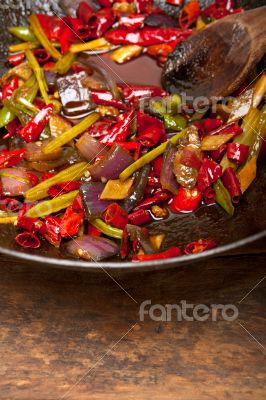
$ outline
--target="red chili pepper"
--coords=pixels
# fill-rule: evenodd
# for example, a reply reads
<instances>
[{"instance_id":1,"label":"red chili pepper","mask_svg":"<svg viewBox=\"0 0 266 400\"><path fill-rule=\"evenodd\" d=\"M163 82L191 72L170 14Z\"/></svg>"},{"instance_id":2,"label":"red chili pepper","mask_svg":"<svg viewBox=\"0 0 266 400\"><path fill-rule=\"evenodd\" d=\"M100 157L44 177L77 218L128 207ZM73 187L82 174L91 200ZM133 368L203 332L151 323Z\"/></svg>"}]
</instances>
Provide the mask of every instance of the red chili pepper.
<instances>
[{"instance_id":1,"label":"red chili pepper","mask_svg":"<svg viewBox=\"0 0 266 400\"><path fill-rule=\"evenodd\" d=\"M111 7L106 7L90 15L89 15L88 11L86 17L90 17L88 19L82 21L78 19L75 22L75 19L69 17L65 17L64 20L67 18L67 21L75 32L82 38L95 38L102 37L105 32L112 26L115 21L115 16ZM86 25L83 25L83 27L79 26L78 25L77 21L83 22L84 21Z\"/></svg>"},{"instance_id":2,"label":"red chili pepper","mask_svg":"<svg viewBox=\"0 0 266 400\"><path fill-rule=\"evenodd\" d=\"M206 158L205 158L202 163L202 164L198 173L198 187L201 192L204 192L205 189L211 186L211 184L217 181L222 175L222 167L214 161L210 159Z\"/></svg>"},{"instance_id":3,"label":"red chili pepper","mask_svg":"<svg viewBox=\"0 0 266 400\"><path fill-rule=\"evenodd\" d=\"M23 149L18 149L11 151L4 151L1 153L0 154L0 167L3 168L7 168L12 167L18 164L25 158L26 150L25 148L21 148Z\"/></svg>"},{"instance_id":4,"label":"red chili pepper","mask_svg":"<svg viewBox=\"0 0 266 400\"><path fill-rule=\"evenodd\" d=\"M224 17L233 13L237 13L242 12L242 8L236 9L234 7L234 0L215 0L215 2L201 12L201 14L207 17L211 17L215 19L219 19Z\"/></svg>"},{"instance_id":5,"label":"red chili pepper","mask_svg":"<svg viewBox=\"0 0 266 400\"><path fill-rule=\"evenodd\" d=\"M228 167L224 172L222 179L224 185L228 190L231 197L233 203L238 203L240 200L242 194L241 192L240 183L236 175L235 171L232 167Z\"/></svg>"},{"instance_id":6,"label":"red chili pepper","mask_svg":"<svg viewBox=\"0 0 266 400\"><path fill-rule=\"evenodd\" d=\"M125 227L123 231L122 240L121 238L120 252L120 256L122 260L126 258L128 255L130 251L130 236L128 232L127 227Z\"/></svg>"},{"instance_id":7,"label":"red chili pepper","mask_svg":"<svg viewBox=\"0 0 266 400\"><path fill-rule=\"evenodd\" d=\"M209 136L210 135L227 134L233 133L235 134L234 137L237 136L242 133L243 129L233 122L233 123L228 124L215 129L209 132L207 132Z\"/></svg>"},{"instance_id":8,"label":"red chili pepper","mask_svg":"<svg viewBox=\"0 0 266 400\"><path fill-rule=\"evenodd\" d=\"M184 148L181 154L181 156L180 163L186 166L199 170L201 165L201 161L197 154L192 150L187 148Z\"/></svg>"},{"instance_id":9,"label":"red chili pepper","mask_svg":"<svg viewBox=\"0 0 266 400\"><path fill-rule=\"evenodd\" d=\"M158 156L160 157L155 158L152 163L152 171L155 177L160 177L163 161L163 156Z\"/></svg>"},{"instance_id":10,"label":"red chili pepper","mask_svg":"<svg viewBox=\"0 0 266 400\"><path fill-rule=\"evenodd\" d=\"M176 257L178 257L182 255L182 251L177 247L172 247L167 250L163 252L154 254L147 254L135 255L132 257L132 261L136 262L141 261L148 261L155 260L166 259Z\"/></svg>"},{"instance_id":11,"label":"red chili pepper","mask_svg":"<svg viewBox=\"0 0 266 400\"><path fill-rule=\"evenodd\" d=\"M46 107L46 104L39 98L37 98L35 99L33 104L38 108L41 110Z\"/></svg>"},{"instance_id":12,"label":"red chili pepper","mask_svg":"<svg viewBox=\"0 0 266 400\"><path fill-rule=\"evenodd\" d=\"M166 0L166 3L169 4L181 7L183 5L184 1L185 0Z\"/></svg>"},{"instance_id":13,"label":"red chili pepper","mask_svg":"<svg viewBox=\"0 0 266 400\"><path fill-rule=\"evenodd\" d=\"M74 181L67 181L69 182L64 182L52 185L48 190L47 192L50 197L54 197L53 198L63 194L71 192L71 191L79 189L80 185L78 182Z\"/></svg>"},{"instance_id":14,"label":"red chili pepper","mask_svg":"<svg viewBox=\"0 0 266 400\"><path fill-rule=\"evenodd\" d=\"M49 243L56 247L59 247L61 242L61 238L60 229L61 218L53 216L49 216L45 218L45 221L46 231L44 235L44 236Z\"/></svg>"},{"instance_id":15,"label":"red chili pepper","mask_svg":"<svg viewBox=\"0 0 266 400\"><path fill-rule=\"evenodd\" d=\"M156 188L161 187L160 179L154 176L149 176L148 179L147 187L151 186L152 188Z\"/></svg>"},{"instance_id":16,"label":"red chili pepper","mask_svg":"<svg viewBox=\"0 0 266 400\"><path fill-rule=\"evenodd\" d=\"M214 240L210 239L198 239L200 240L191 243L186 246L184 252L188 255L199 253L206 251L213 248L217 247L217 243Z\"/></svg>"},{"instance_id":17,"label":"red chili pepper","mask_svg":"<svg viewBox=\"0 0 266 400\"><path fill-rule=\"evenodd\" d=\"M190 27L197 19L200 13L200 6L198 2L193 0L184 6L179 16L179 24L182 29L186 29Z\"/></svg>"},{"instance_id":18,"label":"red chili pepper","mask_svg":"<svg viewBox=\"0 0 266 400\"><path fill-rule=\"evenodd\" d=\"M107 208L103 215L103 218L106 223L112 226L120 229L124 229L128 222L128 215L126 211L116 203L113 203Z\"/></svg>"},{"instance_id":19,"label":"red chili pepper","mask_svg":"<svg viewBox=\"0 0 266 400\"><path fill-rule=\"evenodd\" d=\"M147 14L154 13L160 13L163 11L159 8L154 6L153 1L154 0L135 0L134 2L138 13L143 13ZM133 2L132 0L128 2Z\"/></svg>"},{"instance_id":20,"label":"red chili pepper","mask_svg":"<svg viewBox=\"0 0 266 400\"><path fill-rule=\"evenodd\" d=\"M134 151L133 158L135 160L137 160L139 158L141 149L141 144L136 142L117 142L117 144L118 144L126 150L130 151ZM107 146L111 146L114 144L112 143L108 143L108 142L104 144Z\"/></svg>"},{"instance_id":21,"label":"red chili pepper","mask_svg":"<svg viewBox=\"0 0 266 400\"><path fill-rule=\"evenodd\" d=\"M37 113L18 133L21 138L27 142L35 142L38 138L42 132L49 120L53 112L53 105L49 104L51 105L48 105Z\"/></svg>"},{"instance_id":22,"label":"red chili pepper","mask_svg":"<svg viewBox=\"0 0 266 400\"><path fill-rule=\"evenodd\" d=\"M9 99L10 99L15 90L17 89L19 85L19 81L17 77L14 77L7 83L2 87L2 100Z\"/></svg>"},{"instance_id":23,"label":"red chili pepper","mask_svg":"<svg viewBox=\"0 0 266 400\"><path fill-rule=\"evenodd\" d=\"M41 244L39 239L35 234L28 232L24 232L18 235L17 235L15 239L16 243L22 247L26 248L30 248L35 249L39 248Z\"/></svg>"},{"instance_id":24,"label":"red chili pepper","mask_svg":"<svg viewBox=\"0 0 266 400\"><path fill-rule=\"evenodd\" d=\"M132 225L137 225L139 226L151 221L152 219L152 217L149 211L141 209L140 209L137 211L132 213L128 215L129 220Z\"/></svg>"},{"instance_id":25,"label":"red chili pepper","mask_svg":"<svg viewBox=\"0 0 266 400\"><path fill-rule=\"evenodd\" d=\"M50 71L54 69L55 65L55 63L53 62L49 62L43 65L44 72L45 71Z\"/></svg>"},{"instance_id":26,"label":"red chili pepper","mask_svg":"<svg viewBox=\"0 0 266 400\"><path fill-rule=\"evenodd\" d=\"M93 226L94 225L89 224L88 227L87 234L91 236L97 236L97 237L101 236L102 232Z\"/></svg>"},{"instance_id":27,"label":"red chili pepper","mask_svg":"<svg viewBox=\"0 0 266 400\"><path fill-rule=\"evenodd\" d=\"M140 28L144 25L145 15L137 14L129 14L125 15L121 14L119 18L119 25L122 27L126 27L124 28L135 30Z\"/></svg>"},{"instance_id":28,"label":"red chili pepper","mask_svg":"<svg viewBox=\"0 0 266 400\"><path fill-rule=\"evenodd\" d=\"M34 233L44 234L46 232L46 228L44 222L39 219L35 218L30 218L25 215L28 209L32 207L30 206L32 205L28 206L24 204L20 209L18 214L17 225L18 228Z\"/></svg>"},{"instance_id":29,"label":"red chili pepper","mask_svg":"<svg viewBox=\"0 0 266 400\"><path fill-rule=\"evenodd\" d=\"M178 40L183 41L192 34L192 30L184 30L170 27L160 28L145 27L137 32L131 32L124 28L117 28L107 32L105 35L105 38L112 43L118 45L136 44L142 46L148 46L157 44L161 44L170 42L174 40Z\"/></svg>"},{"instance_id":30,"label":"red chili pepper","mask_svg":"<svg viewBox=\"0 0 266 400\"><path fill-rule=\"evenodd\" d=\"M107 118L103 118L102 120L96 121L88 131L91 136L98 139L99 141L106 136L108 136L109 132L115 125L117 121L116 119ZM108 144L108 141L106 141L106 144ZM113 145L113 143L110 143L110 145Z\"/></svg>"},{"instance_id":31,"label":"red chili pepper","mask_svg":"<svg viewBox=\"0 0 266 400\"><path fill-rule=\"evenodd\" d=\"M62 32L62 23L61 18L60 18L56 16L51 16L44 14L37 14L38 19L46 35L50 41L58 41Z\"/></svg>"},{"instance_id":32,"label":"red chili pepper","mask_svg":"<svg viewBox=\"0 0 266 400\"><path fill-rule=\"evenodd\" d=\"M83 201L80 192L73 201L72 204L73 211L80 214L84 220L85 214L83 205Z\"/></svg>"},{"instance_id":33,"label":"red chili pepper","mask_svg":"<svg viewBox=\"0 0 266 400\"><path fill-rule=\"evenodd\" d=\"M209 133L217 129L223 125L224 123L221 119L213 118L208 118L204 120L203 120L202 124L204 129L206 133Z\"/></svg>"},{"instance_id":34,"label":"red chili pepper","mask_svg":"<svg viewBox=\"0 0 266 400\"><path fill-rule=\"evenodd\" d=\"M13 54L7 57L8 62L13 66L15 66L19 65L23 62L25 58L25 54L24 52L20 52L20 53Z\"/></svg>"},{"instance_id":35,"label":"red chili pepper","mask_svg":"<svg viewBox=\"0 0 266 400\"><path fill-rule=\"evenodd\" d=\"M234 143L229 143L227 146L227 156L229 160L238 164L239 165L243 164L245 161L247 157L249 150L249 148L250 146L244 144Z\"/></svg>"},{"instance_id":36,"label":"red chili pepper","mask_svg":"<svg viewBox=\"0 0 266 400\"><path fill-rule=\"evenodd\" d=\"M56 175L55 173L49 172L44 172L41 177L41 181L44 181Z\"/></svg>"},{"instance_id":37,"label":"red chili pepper","mask_svg":"<svg viewBox=\"0 0 266 400\"><path fill-rule=\"evenodd\" d=\"M107 91L103 90L93 90L95 89L91 90L91 99L96 105L101 104L109 106L112 106L119 109L123 110L127 109L127 107L121 100L115 99L111 93Z\"/></svg>"},{"instance_id":38,"label":"red chili pepper","mask_svg":"<svg viewBox=\"0 0 266 400\"><path fill-rule=\"evenodd\" d=\"M44 49L34 49L33 52L38 62L38 63L42 65L47 63L51 58L50 54Z\"/></svg>"},{"instance_id":39,"label":"red chili pepper","mask_svg":"<svg viewBox=\"0 0 266 400\"><path fill-rule=\"evenodd\" d=\"M9 123L6 127L6 129L8 133L3 136L3 139L8 139L15 136L17 134L18 130L19 128L20 130L21 125L17 118L14 119L14 120Z\"/></svg>"},{"instance_id":40,"label":"red chili pepper","mask_svg":"<svg viewBox=\"0 0 266 400\"><path fill-rule=\"evenodd\" d=\"M137 128L138 126L137 135L137 139L143 146L148 147L152 147L156 145L165 135L165 130L164 125L162 121L156 118L144 113L143 111L137 111Z\"/></svg>"},{"instance_id":41,"label":"red chili pepper","mask_svg":"<svg viewBox=\"0 0 266 400\"><path fill-rule=\"evenodd\" d=\"M20 210L22 206L22 204L19 200L11 198L5 198L0 200L0 208L2 211L9 212L15 212Z\"/></svg>"},{"instance_id":42,"label":"red chili pepper","mask_svg":"<svg viewBox=\"0 0 266 400\"><path fill-rule=\"evenodd\" d=\"M184 213L191 212L197 209L201 201L202 194L201 193L198 189L199 188L187 189L183 187L179 187L177 195L174 196L172 201L169 205L170 210L174 213L180 213L178 212Z\"/></svg>"},{"instance_id":43,"label":"red chili pepper","mask_svg":"<svg viewBox=\"0 0 266 400\"><path fill-rule=\"evenodd\" d=\"M65 237L74 236L78 233L80 226L81 225L83 221L83 217L79 212L75 212L71 204L66 210L64 215L60 224L60 233L62 237Z\"/></svg>"},{"instance_id":44,"label":"red chili pepper","mask_svg":"<svg viewBox=\"0 0 266 400\"><path fill-rule=\"evenodd\" d=\"M163 58L167 58L170 53L174 50L175 46L171 45L173 44L168 44L164 43L162 44L158 44L150 46L147 49L147 53L151 56L157 58L159 57L160 59Z\"/></svg>"},{"instance_id":45,"label":"red chili pepper","mask_svg":"<svg viewBox=\"0 0 266 400\"><path fill-rule=\"evenodd\" d=\"M158 97L162 97L166 95L166 92L161 88L157 86L147 85L135 85L129 84L131 85L123 84L118 84L118 86L122 92L123 96L125 100L130 102L131 101L135 98L141 99L146 98Z\"/></svg>"},{"instance_id":46,"label":"red chili pepper","mask_svg":"<svg viewBox=\"0 0 266 400\"><path fill-rule=\"evenodd\" d=\"M29 179L32 186L36 186L39 182L39 177L35 174L31 172L27 172L27 175Z\"/></svg>"},{"instance_id":47,"label":"red chili pepper","mask_svg":"<svg viewBox=\"0 0 266 400\"><path fill-rule=\"evenodd\" d=\"M169 199L171 196L170 194L163 191L158 191L156 194L151 197L144 200L139 203L138 204L135 208L135 210L148 209L153 205L163 202Z\"/></svg>"},{"instance_id":48,"label":"red chili pepper","mask_svg":"<svg viewBox=\"0 0 266 400\"><path fill-rule=\"evenodd\" d=\"M210 151L211 158L215 161L217 162L221 162L220 161L225 153L226 153L227 149L227 144L225 144L221 145L217 150Z\"/></svg>"},{"instance_id":49,"label":"red chili pepper","mask_svg":"<svg viewBox=\"0 0 266 400\"><path fill-rule=\"evenodd\" d=\"M103 7L111 7L115 1L116 0L98 0L98 3Z\"/></svg>"},{"instance_id":50,"label":"red chili pepper","mask_svg":"<svg viewBox=\"0 0 266 400\"><path fill-rule=\"evenodd\" d=\"M210 187L206 189L205 190L203 193L203 198L204 202L206 205L210 205L215 204L216 200L216 194L215 190L211 187Z\"/></svg>"},{"instance_id":51,"label":"red chili pepper","mask_svg":"<svg viewBox=\"0 0 266 400\"><path fill-rule=\"evenodd\" d=\"M87 25L90 19L94 14L95 12L89 5L89 4L84 1L81 1L79 4L77 11L77 17Z\"/></svg>"},{"instance_id":52,"label":"red chili pepper","mask_svg":"<svg viewBox=\"0 0 266 400\"><path fill-rule=\"evenodd\" d=\"M130 134L131 132L131 125L133 118L134 114L134 110L119 115L116 120L117 120L116 124L108 130L108 132L106 135L99 139L101 143L111 143L124 142Z\"/></svg>"}]
</instances>

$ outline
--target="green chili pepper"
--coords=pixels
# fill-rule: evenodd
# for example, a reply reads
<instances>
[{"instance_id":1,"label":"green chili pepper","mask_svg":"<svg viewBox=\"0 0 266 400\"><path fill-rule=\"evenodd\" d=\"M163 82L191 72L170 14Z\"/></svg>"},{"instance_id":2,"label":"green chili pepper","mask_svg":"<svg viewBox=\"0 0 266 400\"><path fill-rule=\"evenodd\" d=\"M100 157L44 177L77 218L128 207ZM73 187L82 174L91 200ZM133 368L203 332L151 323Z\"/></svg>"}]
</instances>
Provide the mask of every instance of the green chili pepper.
<instances>
[{"instance_id":1,"label":"green chili pepper","mask_svg":"<svg viewBox=\"0 0 266 400\"><path fill-rule=\"evenodd\" d=\"M175 131L182 130L187 126L187 122L185 118L180 115L177 115L173 116L169 114L166 114L162 117L164 117L164 123L166 130L171 131Z\"/></svg>"},{"instance_id":2,"label":"green chili pepper","mask_svg":"<svg viewBox=\"0 0 266 400\"><path fill-rule=\"evenodd\" d=\"M234 207L231 200L231 197L228 191L223 184L221 180L222 179L218 179L216 183L214 185L214 189L216 193L216 202L231 216L233 216L234 212Z\"/></svg>"},{"instance_id":3,"label":"green chili pepper","mask_svg":"<svg viewBox=\"0 0 266 400\"><path fill-rule=\"evenodd\" d=\"M28 26L15 26L13 27L9 27L8 29L9 33L21 40L27 42L37 42L37 38L36 37L32 31Z\"/></svg>"},{"instance_id":4,"label":"green chili pepper","mask_svg":"<svg viewBox=\"0 0 266 400\"><path fill-rule=\"evenodd\" d=\"M105 222L100 219L96 219L92 221L90 221L91 225L92 225L106 235L117 239L121 239L123 234L123 231L119 229L106 224Z\"/></svg>"},{"instance_id":5,"label":"green chili pepper","mask_svg":"<svg viewBox=\"0 0 266 400\"><path fill-rule=\"evenodd\" d=\"M151 112L156 115L159 116L163 117L165 113L166 114L176 114L179 110L179 105L180 107L182 101L181 97L177 94L173 94L173 95L166 96L161 99L157 100L151 100L150 103L149 107Z\"/></svg>"}]
</instances>

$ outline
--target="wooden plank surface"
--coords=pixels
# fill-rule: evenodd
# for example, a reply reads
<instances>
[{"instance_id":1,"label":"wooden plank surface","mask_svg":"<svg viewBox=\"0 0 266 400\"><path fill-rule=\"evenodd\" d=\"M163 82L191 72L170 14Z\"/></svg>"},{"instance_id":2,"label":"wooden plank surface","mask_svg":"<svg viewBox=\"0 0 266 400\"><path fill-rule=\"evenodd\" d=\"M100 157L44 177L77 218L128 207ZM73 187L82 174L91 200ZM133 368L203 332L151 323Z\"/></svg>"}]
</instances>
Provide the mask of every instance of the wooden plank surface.
<instances>
[{"instance_id":1,"label":"wooden plank surface","mask_svg":"<svg viewBox=\"0 0 266 400\"><path fill-rule=\"evenodd\" d=\"M112 279L102 271L95 274L49 269L37 265L29 266L11 259L1 257L0 302L0 400L55 400L59 399L80 400L147 400L151 399L160 400L264 400L266 371L265 293L266 289L265 254L261 254L265 248L264 242L260 242L231 257L223 257L169 271L114 275ZM237 321L230 322L220 319L216 322L183 321L157 322L147 318L144 322L140 322L138 313L141 302L150 298L153 304L177 304L182 300L195 304L234 304L240 309Z\"/></svg>"}]
</instances>

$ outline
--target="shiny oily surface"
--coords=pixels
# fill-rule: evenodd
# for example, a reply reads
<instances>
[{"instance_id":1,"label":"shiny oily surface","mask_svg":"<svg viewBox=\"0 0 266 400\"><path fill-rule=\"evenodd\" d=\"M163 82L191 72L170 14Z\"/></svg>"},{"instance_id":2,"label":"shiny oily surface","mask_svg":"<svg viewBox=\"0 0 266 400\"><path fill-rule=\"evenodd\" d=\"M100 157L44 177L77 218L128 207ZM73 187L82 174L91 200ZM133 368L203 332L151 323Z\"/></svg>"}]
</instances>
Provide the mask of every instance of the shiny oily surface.
<instances>
[{"instance_id":1,"label":"shiny oily surface","mask_svg":"<svg viewBox=\"0 0 266 400\"><path fill-rule=\"evenodd\" d=\"M213 238L220 246L207 252L190 256L183 256L175 259L161 260L141 263L123 262L116 258L109 261L98 263L72 259L66 254L65 245L58 249L43 241L41 249L28 251L17 246L14 239L17 231L13 225L0 225L0 252L9 255L32 262L63 268L91 270L106 269L130 270L134 271L141 270L162 269L170 267L176 267L180 265L195 262L247 244L266 235L266 163L264 154L259 163L257 179L241 200L241 202L236 208L234 217L230 218L219 206L201 207L194 213L189 214L171 215L167 221L153 223L151 233L165 232L167 236L164 246L165 248L175 245L182 247L189 242L202 238ZM144 57L122 66L117 66L105 56L104 61L98 60L99 62L108 63L115 71L111 74L120 75L120 80L135 83L158 84L160 80L160 70L156 65L154 61ZM8 10L0 9L0 22L3 26L20 25L25 23L25 17L33 12L51 12L52 8L57 12L61 10L56 1L48 1L44 3L39 1L32 1L32 8L28 10L29 2L20 1L16 7ZM0 36L0 75L6 67L4 57L7 45L12 41L6 30L2 30ZM8 1L3 1L8 6Z\"/></svg>"}]
</instances>

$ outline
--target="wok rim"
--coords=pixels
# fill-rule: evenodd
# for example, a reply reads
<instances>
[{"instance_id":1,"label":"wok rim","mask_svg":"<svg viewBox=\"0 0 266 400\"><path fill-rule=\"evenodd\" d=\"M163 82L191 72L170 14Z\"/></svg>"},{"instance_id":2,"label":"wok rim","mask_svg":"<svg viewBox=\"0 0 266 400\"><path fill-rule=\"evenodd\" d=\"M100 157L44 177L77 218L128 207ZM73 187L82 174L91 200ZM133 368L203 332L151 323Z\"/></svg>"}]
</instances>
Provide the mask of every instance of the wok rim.
<instances>
[{"instance_id":1,"label":"wok rim","mask_svg":"<svg viewBox=\"0 0 266 400\"><path fill-rule=\"evenodd\" d=\"M184 255L177 257L166 259L134 263L130 261L100 262L81 261L78 259L63 259L51 257L46 257L37 255L33 255L15 250L11 250L0 246L0 253L14 258L20 260L28 261L32 263L45 265L62 269L78 270L83 271L117 270L126 271L150 271L156 269L158 270L163 269L177 267L183 265L201 261L208 258L218 256L230 251L241 247L266 237L266 229L262 231L244 238L201 253L190 255Z\"/></svg>"}]
</instances>

